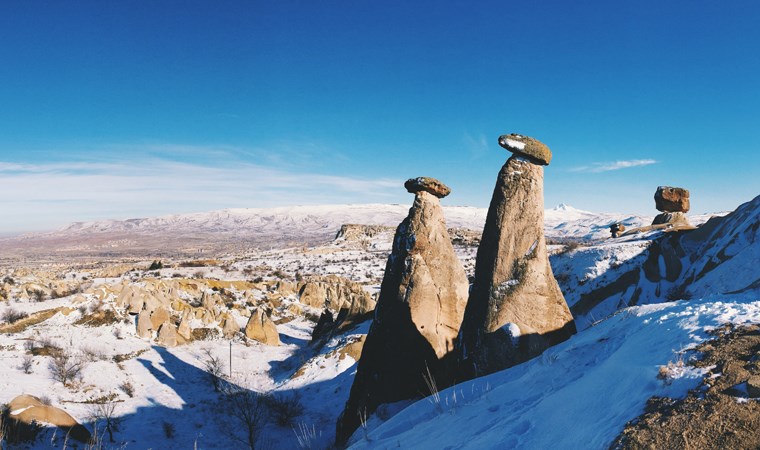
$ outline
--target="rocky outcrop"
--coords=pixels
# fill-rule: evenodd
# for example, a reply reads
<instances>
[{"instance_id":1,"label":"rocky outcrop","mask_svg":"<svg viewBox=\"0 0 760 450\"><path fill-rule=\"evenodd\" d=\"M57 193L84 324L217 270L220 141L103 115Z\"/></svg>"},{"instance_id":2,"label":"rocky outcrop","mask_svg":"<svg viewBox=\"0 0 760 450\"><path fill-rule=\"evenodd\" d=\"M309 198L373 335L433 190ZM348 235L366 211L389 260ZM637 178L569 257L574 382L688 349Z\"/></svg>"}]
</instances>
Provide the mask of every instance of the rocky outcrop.
<instances>
[{"instance_id":1,"label":"rocky outcrop","mask_svg":"<svg viewBox=\"0 0 760 450\"><path fill-rule=\"evenodd\" d=\"M468 287L467 277L455 253L448 234L438 196L449 190L441 182L429 178L418 178L406 182L407 188L415 193L415 200L407 218L399 225L395 234L392 252L387 262L374 319L364 345L349 399L337 425L336 441L341 446L360 424L360 414L371 415L380 404L418 397L430 393L424 377L432 377L439 388L449 386L455 378L454 343L464 312Z\"/></svg>"},{"instance_id":2,"label":"rocky outcrop","mask_svg":"<svg viewBox=\"0 0 760 450\"><path fill-rule=\"evenodd\" d=\"M625 225L621 223L614 223L610 225L611 238L617 238L620 234L626 230Z\"/></svg>"},{"instance_id":3,"label":"rocky outcrop","mask_svg":"<svg viewBox=\"0 0 760 450\"><path fill-rule=\"evenodd\" d=\"M342 310L347 310L349 316L363 316L373 311L375 307L375 301L372 295L361 284L333 275L318 278L314 278L304 283L299 290L299 302L312 307L322 309L328 309L337 314Z\"/></svg>"},{"instance_id":4,"label":"rocky outcrop","mask_svg":"<svg viewBox=\"0 0 760 450\"><path fill-rule=\"evenodd\" d=\"M245 335L249 338L257 341L266 345L271 345L275 346L280 345L280 341L276 326L263 309L259 308L253 310L245 328Z\"/></svg>"},{"instance_id":5,"label":"rocky outcrop","mask_svg":"<svg viewBox=\"0 0 760 450\"><path fill-rule=\"evenodd\" d=\"M672 224L674 226L692 226L683 212L665 212L657 215L654 219L652 225Z\"/></svg>"},{"instance_id":6,"label":"rocky outcrop","mask_svg":"<svg viewBox=\"0 0 760 450\"><path fill-rule=\"evenodd\" d=\"M463 376L468 377L478 376L508 367L538 354L546 348L569 338L576 331L573 318L555 279L548 258L544 234L543 169L536 161L547 163L552 159L547 147L534 139L522 137L524 149L511 142L518 134L500 137L500 143L514 153L503 166L498 176L476 260L475 280L471 290L460 335L460 347ZM524 157L526 151L531 151L531 158Z\"/></svg>"},{"instance_id":7,"label":"rocky outcrop","mask_svg":"<svg viewBox=\"0 0 760 450\"><path fill-rule=\"evenodd\" d=\"M657 210L663 212L688 212L690 209L690 194L688 190L680 187L659 186L656 191L654 197Z\"/></svg>"},{"instance_id":8,"label":"rocky outcrop","mask_svg":"<svg viewBox=\"0 0 760 450\"><path fill-rule=\"evenodd\" d=\"M6 438L12 441L31 439L36 435L37 425L49 424L62 430L63 434L81 442L89 442L91 438L90 432L70 415L62 409L43 404L39 398L29 395L21 395L14 398L8 405L8 418L11 423L3 425L8 426Z\"/></svg>"}]
</instances>

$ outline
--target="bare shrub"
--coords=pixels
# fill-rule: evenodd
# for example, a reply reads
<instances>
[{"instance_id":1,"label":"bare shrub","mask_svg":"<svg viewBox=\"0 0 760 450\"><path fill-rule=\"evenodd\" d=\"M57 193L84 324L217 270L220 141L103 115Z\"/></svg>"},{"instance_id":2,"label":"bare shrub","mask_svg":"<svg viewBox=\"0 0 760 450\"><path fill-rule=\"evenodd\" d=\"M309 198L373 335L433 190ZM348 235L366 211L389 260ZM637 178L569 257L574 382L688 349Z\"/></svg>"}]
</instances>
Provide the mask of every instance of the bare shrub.
<instances>
[{"instance_id":1,"label":"bare shrub","mask_svg":"<svg viewBox=\"0 0 760 450\"><path fill-rule=\"evenodd\" d=\"M296 418L303 414L304 408L299 394L295 392L290 395L281 394L267 397L267 405L274 420L279 426L293 426Z\"/></svg>"},{"instance_id":2,"label":"bare shrub","mask_svg":"<svg viewBox=\"0 0 760 450\"><path fill-rule=\"evenodd\" d=\"M10 324L15 323L29 316L27 313L22 311L18 311L13 308L8 308L3 312L2 316L2 320Z\"/></svg>"},{"instance_id":3,"label":"bare shrub","mask_svg":"<svg viewBox=\"0 0 760 450\"><path fill-rule=\"evenodd\" d=\"M86 367L86 362L79 358L75 358L69 352L61 351L54 355L49 366L53 380L60 382L65 386L69 386L80 378L82 370Z\"/></svg>"},{"instance_id":4,"label":"bare shrub","mask_svg":"<svg viewBox=\"0 0 760 450\"><path fill-rule=\"evenodd\" d=\"M229 384L225 384L219 404L221 424L232 438L251 450L255 450L256 445L260 438L266 420L267 412L266 400L263 396L255 392Z\"/></svg>"},{"instance_id":5,"label":"bare shrub","mask_svg":"<svg viewBox=\"0 0 760 450\"><path fill-rule=\"evenodd\" d=\"M204 368L215 391L217 392L221 392L224 379L224 370L222 360L218 357L214 355L210 349L205 349L203 362Z\"/></svg>"},{"instance_id":6,"label":"bare shrub","mask_svg":"<svg viewBox=\"0 0 760 450\"><path fill-rule=\"evenodd\" d=\"M135 390L134 386L133 385L129 380L126 380L120 384L119 387L121 390L131 398L134 396Z\"/></svg>"},{"instance_id":7,"label":"bare shrub","mask_svg":"<svg viewBox=\"0 0 760 450\"><path fill-rule=\"evenodd\" d=\"M200 270L198 271L197 271L193 274L193 278L197 279L201 279L205 278L207 272Z\"/></svg>"},{"instance_id":8,"label":"bare shrub","mask_svg":"<svg viewBox=\"0 0 760 450\"><path fill-rule=\"evenodd\" d=\"M42 290L35 290L31 292L31 298L37 302L41 302L46 300L49 298L47 294Z\"/></svg>"},{"instance_id":9,"label":"bare shrub","mask_svg":"<svg viewBox=\"0 0 760 450\"><path fill-rule=\"evenodd\" d=\"M34 361L32 356L30 355L25 355L22 360L21 367L21 368L25 374L31 374L33 371L33 365Z\"/></svg>"}]
</instances>

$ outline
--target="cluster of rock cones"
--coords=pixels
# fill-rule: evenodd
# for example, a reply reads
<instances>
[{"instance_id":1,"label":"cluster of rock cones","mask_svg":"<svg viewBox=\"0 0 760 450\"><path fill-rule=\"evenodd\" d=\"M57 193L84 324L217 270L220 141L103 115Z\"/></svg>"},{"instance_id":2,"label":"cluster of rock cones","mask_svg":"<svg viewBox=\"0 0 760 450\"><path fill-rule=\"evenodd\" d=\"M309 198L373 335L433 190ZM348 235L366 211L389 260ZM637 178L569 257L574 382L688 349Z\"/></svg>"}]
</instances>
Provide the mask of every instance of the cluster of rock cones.
<instances>
[{"instance_id":1,"label":"cluster of rock cones","mask_svg":"<svg viewBox=\"0 0 760 450\"><path fill-rule=\"evenodd\" d=\"M338 445L344 445L363 420L382 404L429 395L432 389L442 389L453 384L515 365L570 337L575 331L574 320L550 268L543 228L543 166L550 163L552 155L548 147L537 140L516 133L499 137L499 144L513 153L502 168L498 176L477 255L474 282L471 286L455 253L446 226L440 202L451 190L437 179L422 177L408 180L404 187L416 196L408 216L397 228L371 327L366 339L349 399L338 421L336 439Z\"/></svg>"}]
</instances>

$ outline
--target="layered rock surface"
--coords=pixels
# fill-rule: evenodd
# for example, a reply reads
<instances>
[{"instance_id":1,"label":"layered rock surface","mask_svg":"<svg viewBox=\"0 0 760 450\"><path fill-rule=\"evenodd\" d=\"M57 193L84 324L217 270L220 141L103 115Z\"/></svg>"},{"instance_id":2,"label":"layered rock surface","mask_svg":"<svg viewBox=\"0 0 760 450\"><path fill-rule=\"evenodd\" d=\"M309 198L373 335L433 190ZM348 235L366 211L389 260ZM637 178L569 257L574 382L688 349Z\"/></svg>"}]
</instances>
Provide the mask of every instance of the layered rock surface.
<instances>
[{"instance_id":1,"label":"layered rock surface","mask_svg":"<svg viewBox=\"0 0 760 450\"><path fill-rule=\"evenodd\" d=\"M469 377L482 375L511 366L539 353L548 347L566 339L576 331L573 318L555 279L548 258L543 228L543 167L534 162L536 157L529 159L517 151L503 166L498 176L477 255L474 281L460 335L460 347L463 376ZM552 159L548 148L533 138L522 138L534 147L545 149L544 162Z\"/></svg>"},{"instance_id":2,"label":"layered rock surface","mask_svg":"<svg viewBox=\"0 0 760 450\"><path fill-rule=\"evenodd\" d=\"M430 393L425 381L425 376L432 377L439 388L449 386L454 380L454 343L464 312L468 287L467 277L455 253L448 234L438 198L427 189L415 189L422 184L413 179L406 183L415 194L415 200L407 218L398 226L394 239L393 249L387 263L373 322L364 345L349 399L338 423L336 440L339 445L345 442L360 424L360 415L371 415L380 404L423 396ZM449 190L435 179L425 179L435 181L423 183L432 187L440 194Z\"/></svg>"}]
</instances>

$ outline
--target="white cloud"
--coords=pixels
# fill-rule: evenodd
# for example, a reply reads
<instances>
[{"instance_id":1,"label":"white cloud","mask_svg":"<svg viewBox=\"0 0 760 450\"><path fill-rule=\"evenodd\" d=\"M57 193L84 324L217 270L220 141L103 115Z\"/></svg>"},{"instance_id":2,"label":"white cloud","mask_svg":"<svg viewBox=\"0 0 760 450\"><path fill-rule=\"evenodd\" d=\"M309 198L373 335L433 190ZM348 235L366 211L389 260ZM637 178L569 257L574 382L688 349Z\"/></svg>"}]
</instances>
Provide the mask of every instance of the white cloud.
<instances>
[{"instance_id":1,"label":"white cloud","mask_svg":"<svg viewBox=\"0 0 760 450\"><path fill-rule=\"evenodd\" d=\"M657 161L652 159L640 159L636 160L626 160L610 162L595 162L590 165L573 168L569 171L576 172L584 172L595 173L618 170L628 168L643 166L657 163Z\"/></svg>"},{"instance_id":2,"label":"white cloud","mask_svg":"<svg viewBox=\"0 0 760 450\"><path fill-rule=\"evenodd\" d=\"M340 176L315 173L301 173L295 170L234 161L210 165L141 157L133 160L98 162L54 162L37 164L0 162L0 203L3 209L0 232L55 229L74 221L113 218L141 217L174 213L201 211L232 207L264 207L303 204L386 202L403 193L401 180L382 178L367 179L348 175Z\"/></svg>"}]
</instances>

